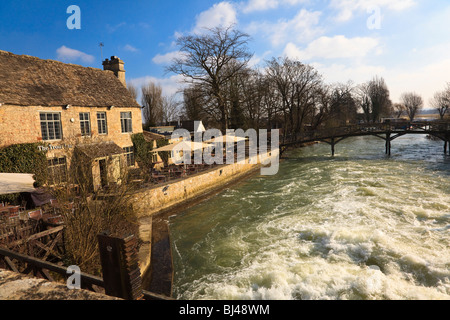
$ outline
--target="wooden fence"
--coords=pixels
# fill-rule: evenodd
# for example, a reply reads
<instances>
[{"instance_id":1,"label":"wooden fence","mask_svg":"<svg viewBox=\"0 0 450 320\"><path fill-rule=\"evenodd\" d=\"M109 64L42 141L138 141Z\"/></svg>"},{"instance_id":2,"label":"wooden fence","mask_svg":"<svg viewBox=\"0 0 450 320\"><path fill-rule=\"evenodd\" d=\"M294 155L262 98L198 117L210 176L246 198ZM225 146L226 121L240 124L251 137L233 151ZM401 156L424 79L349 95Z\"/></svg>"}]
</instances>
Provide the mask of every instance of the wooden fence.
<instances>
[{"instance_id":1,"label":"wooden fence","mask_svg":"<svg viewBox=\"0 0 450 320\"><path fill-rule=\"evenodd\" d=\"M81 288L129 300L172 300L172 298L143 290L141 276L137 261L137 252L136 250L137 240L134 235L124 238L118 238L112 237L106 233L98 235L99 246L102 268L103 278L91 275L81 272L80 276ZM72 275L67 273L67 268L54 263L33 257L8 249L0 247L0 267L19 273L28 274L51 281L55 281L56 277L67 280L68 277ZM55 229L53 233L60 232L63 230Z\"/></svg>"}]
</instances>

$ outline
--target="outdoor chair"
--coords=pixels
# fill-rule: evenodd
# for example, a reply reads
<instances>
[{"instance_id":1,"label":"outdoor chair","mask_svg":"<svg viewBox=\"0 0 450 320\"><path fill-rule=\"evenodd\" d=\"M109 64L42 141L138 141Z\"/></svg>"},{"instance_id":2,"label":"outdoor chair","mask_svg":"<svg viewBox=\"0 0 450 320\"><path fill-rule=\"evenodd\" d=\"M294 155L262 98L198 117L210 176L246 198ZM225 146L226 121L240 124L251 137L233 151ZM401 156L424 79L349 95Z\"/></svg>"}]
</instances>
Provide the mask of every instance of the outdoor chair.
<instances>
[{"instance_id":1,"label":"outdoor chair","mask_svg":"<svg viewBox=\"0 0 450 320\"><path fill-rule=\"evenodd\" d=\"M28 215L29 219L35 220L39 220L42 219L43 215L42 213L42 209L37 210L28 212Z\"/></svg>"},{"instance_id":2,"label":"outdoor chair","mask_svg":"<svg viewBox=\"0 0 450 320\"><path fill-rule=\"evenodd\" d=\"M20 206L13 206L15 207L11 207L7 210L9 210L9 215L15 214L19 212Z\"/></svg>"},{"instance_id":3,"label":"outdoor chair","mask_svg":"<svg viewBox=\"0 0 450 320\"><path fill-rule=\"evenodd\" d=\"M49 223L55 225L62 224L63 222L63 217L60 215L56 215L58 216L53 216L48 218L47 221Z\"/></svg>"}]
</instances>

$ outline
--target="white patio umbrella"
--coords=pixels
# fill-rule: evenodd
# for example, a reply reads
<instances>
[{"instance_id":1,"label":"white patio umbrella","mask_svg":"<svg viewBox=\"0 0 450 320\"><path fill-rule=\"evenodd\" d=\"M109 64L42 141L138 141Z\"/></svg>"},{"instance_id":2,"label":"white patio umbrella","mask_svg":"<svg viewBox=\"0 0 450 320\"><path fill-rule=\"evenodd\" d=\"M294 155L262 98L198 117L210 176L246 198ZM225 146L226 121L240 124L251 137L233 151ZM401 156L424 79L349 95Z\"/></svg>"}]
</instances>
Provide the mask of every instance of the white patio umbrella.
<instances>
[{"instance_id":1,"label":"white patio umbrella","mask_svg":"<svg viewBox=\"0 0 450 320\"><path fill-rule=\"evenodd\" d=\"M6 173L0 173L0 194L11 194L25 192L35 192L33 174L28 174Z\"/></svg>"},{"instance_id":2,"label":"white patio umbrella","mask_svg":"<svg viewBox=\"0 0 450 320\"><path fill-rule=\"evenodd\" d=\"M244 141L248 139L244 137L233 136L229 135L221 135L223 136L215 137L204 142L207 143L225 143L229 142L232 143L242 141Z\"/></svg>"},{"instance_id":3,"label":"white patio umbrella","mask_svg":"<svg viewBox=\"0 0 450 320\"><path fill-rule=\"evenodd\" d=\"M212 147L212 145L207 143L199 142L195 142L187 140L183 140L183 141L178 142L158 148L154 150L151 151L153 152L157 152L170 151L168 152L177 151L190 151L192 152L198 150L202 150L207 148ZM185 162L177 161L180 160L177 155L173 158L177 159L173 162L177 165L179 165L184 164L186 168L186 164Z\"/></svg>"},{"instance_id":4,"label":"white patio umbrella","mask_svg":"<svg viewBox=\"0 0 450 320\"><path fill-rule=\"evenodd\" d=\"M172 144L168 145L152 150L152 152L154 152L173 151L174 149L179 150L185 150L189 149L192 151L202 149L204 149L211 146L212 145L208 143L196 142L184 140L184 141L177 142Z\"/></svg>"}]
</instances>

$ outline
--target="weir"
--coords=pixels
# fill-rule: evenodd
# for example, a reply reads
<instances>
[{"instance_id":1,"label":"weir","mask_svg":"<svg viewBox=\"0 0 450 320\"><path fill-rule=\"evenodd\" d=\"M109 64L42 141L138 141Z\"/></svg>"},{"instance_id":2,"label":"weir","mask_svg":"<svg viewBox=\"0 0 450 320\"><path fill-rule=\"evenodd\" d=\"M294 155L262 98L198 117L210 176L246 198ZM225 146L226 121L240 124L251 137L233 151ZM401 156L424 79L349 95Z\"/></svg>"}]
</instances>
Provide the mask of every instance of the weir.
<instances>
[{"instance_id":1,"label":"weir","mask_svg":"<svg viewBox=\"0 0 450 320\"><path fill-rule=\"evenodd\" d=\"M330 145L323 143L291 151L281 163L279 173L273 177L255 177L189 209L183 211L183 215L171 219L170 234L174 249L174 298L181 300L219 299L242 300L318 300L449 299L450 288L443 286L449 275L448 269L450 236L449 231L450 175L450 158L442 156L442 142L429 140L423 135L407 135L395 141L395 148L402 151L392 157L385 157L382 142L377 137L345 139L338 144L339 159L329 160Z\"/></svg>"}]
</instances>

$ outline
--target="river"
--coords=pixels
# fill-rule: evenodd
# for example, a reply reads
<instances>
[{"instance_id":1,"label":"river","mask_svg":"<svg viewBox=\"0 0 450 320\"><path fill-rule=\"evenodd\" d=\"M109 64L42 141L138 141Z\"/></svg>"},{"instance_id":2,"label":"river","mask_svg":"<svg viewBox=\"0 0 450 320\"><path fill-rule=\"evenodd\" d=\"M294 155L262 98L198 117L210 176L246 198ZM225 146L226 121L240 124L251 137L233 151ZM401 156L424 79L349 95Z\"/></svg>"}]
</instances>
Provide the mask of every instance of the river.
<instances>
[{"instance_id":1,"label":"river","mask_svg":"<svg viewBox=\"0 0 450 320\"><path fill-rule=\"evenodd\" d=\"M371 300L450 299L450 157L443 154L443 142L427 140L425 136L405 136L392 141L392 157L385 156L384 140L373 137L350 138L336 145L336 156L331 158L329 145L321 144L290 151L281 163L279 173L274 176L255 176L171 218L170 225L174 265L174 297L178 299L242 299L292 300L303 299L358 299Z\"/></svg>"}]
</instances>

